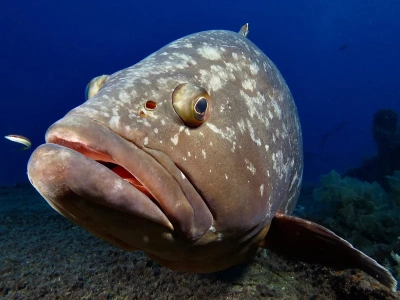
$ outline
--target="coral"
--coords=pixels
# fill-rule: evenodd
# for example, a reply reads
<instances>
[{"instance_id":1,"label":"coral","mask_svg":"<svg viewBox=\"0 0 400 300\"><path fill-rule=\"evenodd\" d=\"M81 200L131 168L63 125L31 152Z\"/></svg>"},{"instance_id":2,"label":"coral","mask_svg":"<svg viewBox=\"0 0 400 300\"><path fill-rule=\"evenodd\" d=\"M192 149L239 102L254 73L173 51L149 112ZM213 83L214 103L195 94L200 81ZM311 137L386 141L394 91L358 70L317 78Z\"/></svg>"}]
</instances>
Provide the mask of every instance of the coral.
<instances>
[{"instance_id":1,"label":"coral","mask_svg":"<svg viewBox=\"0 0 400 300\"><path fill-rule=\"evenodd\" d=\"M392 251L391 254L392 259L395 261L395 265L394 267L396 271L397 274L400 274L400 256Z\"/></svg>"},{"instance_id":2,"label":"coral","mask_svg":"<svg viewBox=\"0 0 400 300\"><path fill-rule=\"evenodd\" d=\"M393 173L393 176L386 176L387 179L392 193L392 198L395 206L400 206L400 171L398 170Z\"/></svg>"},{"instance_id":3,"label":"coral","mask_svg":"<svg viewBox=\"0 0 400 300\"><path fill-rule=\"evenodd\" d=\"M321 177L321 186L315 189L313 193L314 198L319 205L317 214L309 217L321 224L329 228L350 242L356 247L379 260L384 261L398 244L398 234L400 231L400 208L397 201L393 201L394 197L392 193L388 193L376 182L370 183L361 181L357 179L349 177L342 178L337 172L333 171L328 174ZM399 188L400 172L398 172L396 177L390 181L396 183Z\"/></svg>"}]
</instances>

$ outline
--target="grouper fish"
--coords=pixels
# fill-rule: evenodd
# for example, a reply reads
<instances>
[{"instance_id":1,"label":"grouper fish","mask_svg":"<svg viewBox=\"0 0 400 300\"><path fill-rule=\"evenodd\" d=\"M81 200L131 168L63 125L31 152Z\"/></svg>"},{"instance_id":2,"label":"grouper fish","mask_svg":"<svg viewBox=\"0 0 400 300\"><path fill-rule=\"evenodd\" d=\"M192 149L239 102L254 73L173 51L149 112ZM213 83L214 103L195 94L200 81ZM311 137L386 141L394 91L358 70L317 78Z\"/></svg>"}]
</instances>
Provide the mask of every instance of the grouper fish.
<instances>
[{"instance_id":1,"label":"grouper fish","mask_svg":"<svg viewBox=\"0 0 400 300\"><path fill-rule=\"evenodd\" d=\"M205 31L184 37L167 45L138 63L113 74L96 77L88 85L86 91L87 100L49 128L45 135L46 142L35 150L28 163L28 176L32 184L54 209L68 219L100 238L128 251L140 250L157 263L173 270L202 273L219 271L249 260L260 247L307 261L327 264L342 268L359 268L392 289L396 289L396 281L386 269L329 230L317 224L290 215L295 207L301 184L303 168L302 137L297 110L289 89L277 68L261 50L247 39L248 28L246 24L238 33L222 30Z\"/></svg>"}]
</instances>

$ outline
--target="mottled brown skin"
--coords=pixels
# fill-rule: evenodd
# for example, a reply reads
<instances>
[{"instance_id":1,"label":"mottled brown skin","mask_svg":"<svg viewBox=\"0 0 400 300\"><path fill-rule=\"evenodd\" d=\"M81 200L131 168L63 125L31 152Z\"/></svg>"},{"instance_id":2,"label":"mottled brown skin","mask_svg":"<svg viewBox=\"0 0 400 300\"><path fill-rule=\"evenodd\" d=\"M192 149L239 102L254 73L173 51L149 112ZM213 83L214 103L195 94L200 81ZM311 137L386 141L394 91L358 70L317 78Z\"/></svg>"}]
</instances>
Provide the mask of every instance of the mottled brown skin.
<instances>
[{"instance_id":1,"label":"mottled brown skin","mask_svg":"<svg viewBox=\"0 0 400 300\"><path fill-rule=\"evenodd\" d=\"M171 268L187 271L206 272L221 270L251 257L266 234L266 227L280 207L290 211L296 201L302 172L301 133L296 109L290 91L275 66L258 48L242 35L226 31L208 31L186 37L166 46L136 65L111 75L96 95L80 106L74 109L51 127L46 134L46 144L37 149L30 160L28 170L32 183L50 204L66 217L100 237L127 250L141 249L158 262ZM198 128L192 128L182 122L172 105L172 93L180 83L189 83L204 88L210 95L212 108L208 120ZM113 162L125 168L138 179L155 198L151 200L95 160ZM140 117L139 111L148 99L157 102L156 110L147 112L147 118ZM290 207L285 206L290 198Z\"/></svg>"},{"instance_id":2,"label":"mottled brown skin","mask_svg":"<svg viewBox=\"0 0 400 300\"><path fill-rule=\"evenodd\" d=\"M259 49L242 34L226 31L207 31L188 36L169 44L137 64L109 76L94 96L50 127L46 134L46 143L35 150L28 164L28 176L35 187L54 209L73 222L83 227L95 235L127 251L141 250L158 263L172 269L193 272L211 272L221 270L250 259L264 241L271 222L277 212L290 214L297 202L303 169L302 140L297 112L291 93L277 68ZM197 128L185 123L173 105L174 97L188 97L192 91L202 91L209 96L208 119ZM189 86L188 93L173 93L181 83ZM157 104L156 110L143 109L149 99ZM116 165L129 175L123 178L115 170ZM285 216L281 214L275 223L286 222ZM276 238L271 240L276 249L281 242ZM289 223L299 226L301 221Z\"/></svg>"}]
</instances>

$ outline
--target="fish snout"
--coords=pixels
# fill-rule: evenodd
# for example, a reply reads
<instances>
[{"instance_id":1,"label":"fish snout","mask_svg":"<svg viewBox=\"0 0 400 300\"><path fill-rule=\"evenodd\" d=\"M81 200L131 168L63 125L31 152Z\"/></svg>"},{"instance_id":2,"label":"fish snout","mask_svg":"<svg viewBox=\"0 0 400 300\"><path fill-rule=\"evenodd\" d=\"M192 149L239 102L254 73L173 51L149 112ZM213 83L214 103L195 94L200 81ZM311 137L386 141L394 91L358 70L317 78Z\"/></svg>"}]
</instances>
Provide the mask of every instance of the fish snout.
<instances>
[{"instance_id":1,"label":"fish snout","mask_svg":"<svg viewBox=\"0 0 400 300\"><path fill-rule=\"evenodd\" d=\"M32 184L53 208L70 220L98 236L124 249L139 249L151 251L164 243L170 246L172 241L191 242L200 238L209 230L213 223L212 215L204 201L190 182L168 156L159 151L141 148L97 122L82 116L70 115L52 125L46 133L47 143L37 148L32 155L28 164L28 175Z\"/></svg>"},{"instance_id":2,"label":"fish snout","mask_svg":"<svg viewBox=\"0 0 400 300\"><path fill-rule=\"evenodd\" d=\"M173 226L159 207L139 191L112 171L97 162L86 157L74 150L55 144L44 144L37 148L32 155L28 163L28 177L32 184L52 207L66 218L97 236L114 244L119 247L129 251L139 248L152 247L150 240L145 245L141 244L144 233L148 236L156 236L173 232ZM146 232L140 232L139 228L146 228Z\"/></svg>"}]
</instances>

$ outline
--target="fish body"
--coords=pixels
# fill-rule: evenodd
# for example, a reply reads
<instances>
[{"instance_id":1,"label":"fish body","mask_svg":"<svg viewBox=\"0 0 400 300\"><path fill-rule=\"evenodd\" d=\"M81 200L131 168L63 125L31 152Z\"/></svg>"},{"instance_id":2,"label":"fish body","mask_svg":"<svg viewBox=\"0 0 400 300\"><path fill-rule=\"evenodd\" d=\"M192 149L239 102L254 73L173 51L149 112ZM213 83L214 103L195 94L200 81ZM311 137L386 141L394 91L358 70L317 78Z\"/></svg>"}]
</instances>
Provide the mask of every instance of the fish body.
<instances>
[{"instance_id":1,"label":"fish body","mask_svg":"<svg viewBox=\"0 0 400 300\"><path fill-rule=\"evenodd\" d=\"M51 126L46 133L46 143L35 150L28 164L28 175L31 182L51 206L67 218L99 237L127 251L142 250L151 258L162 265L173 269L191 272L215 272L245 261L252 257L259 247L281 244L276 238L267 243L268 232L277 232L270 225L285 223L297 226L301 219L286 216L292 212L298 198L303 170L302 135L296 107L289 89L277 68L259 48L246 38L249 28L245 25L239 33L221 30L206 31L187 36L167 45L135 65L105 77L96 78L88 86L86 102L70 111L66 116Z\"/></svg>"},{"instance_id":2,"label":"fish body","mask_svg":"<svg viewBox=\"0 0 400 300\"><path fill-rule=\"evenodd\" d=\"M23 136L14 134L10 134L10 135L5 136L5 138L13 142L19 143L24 145L26 147L21 148L21 150L26 150L30 148L31 146L31 141L27 138Z\"/></svg>"}]
</instances>

